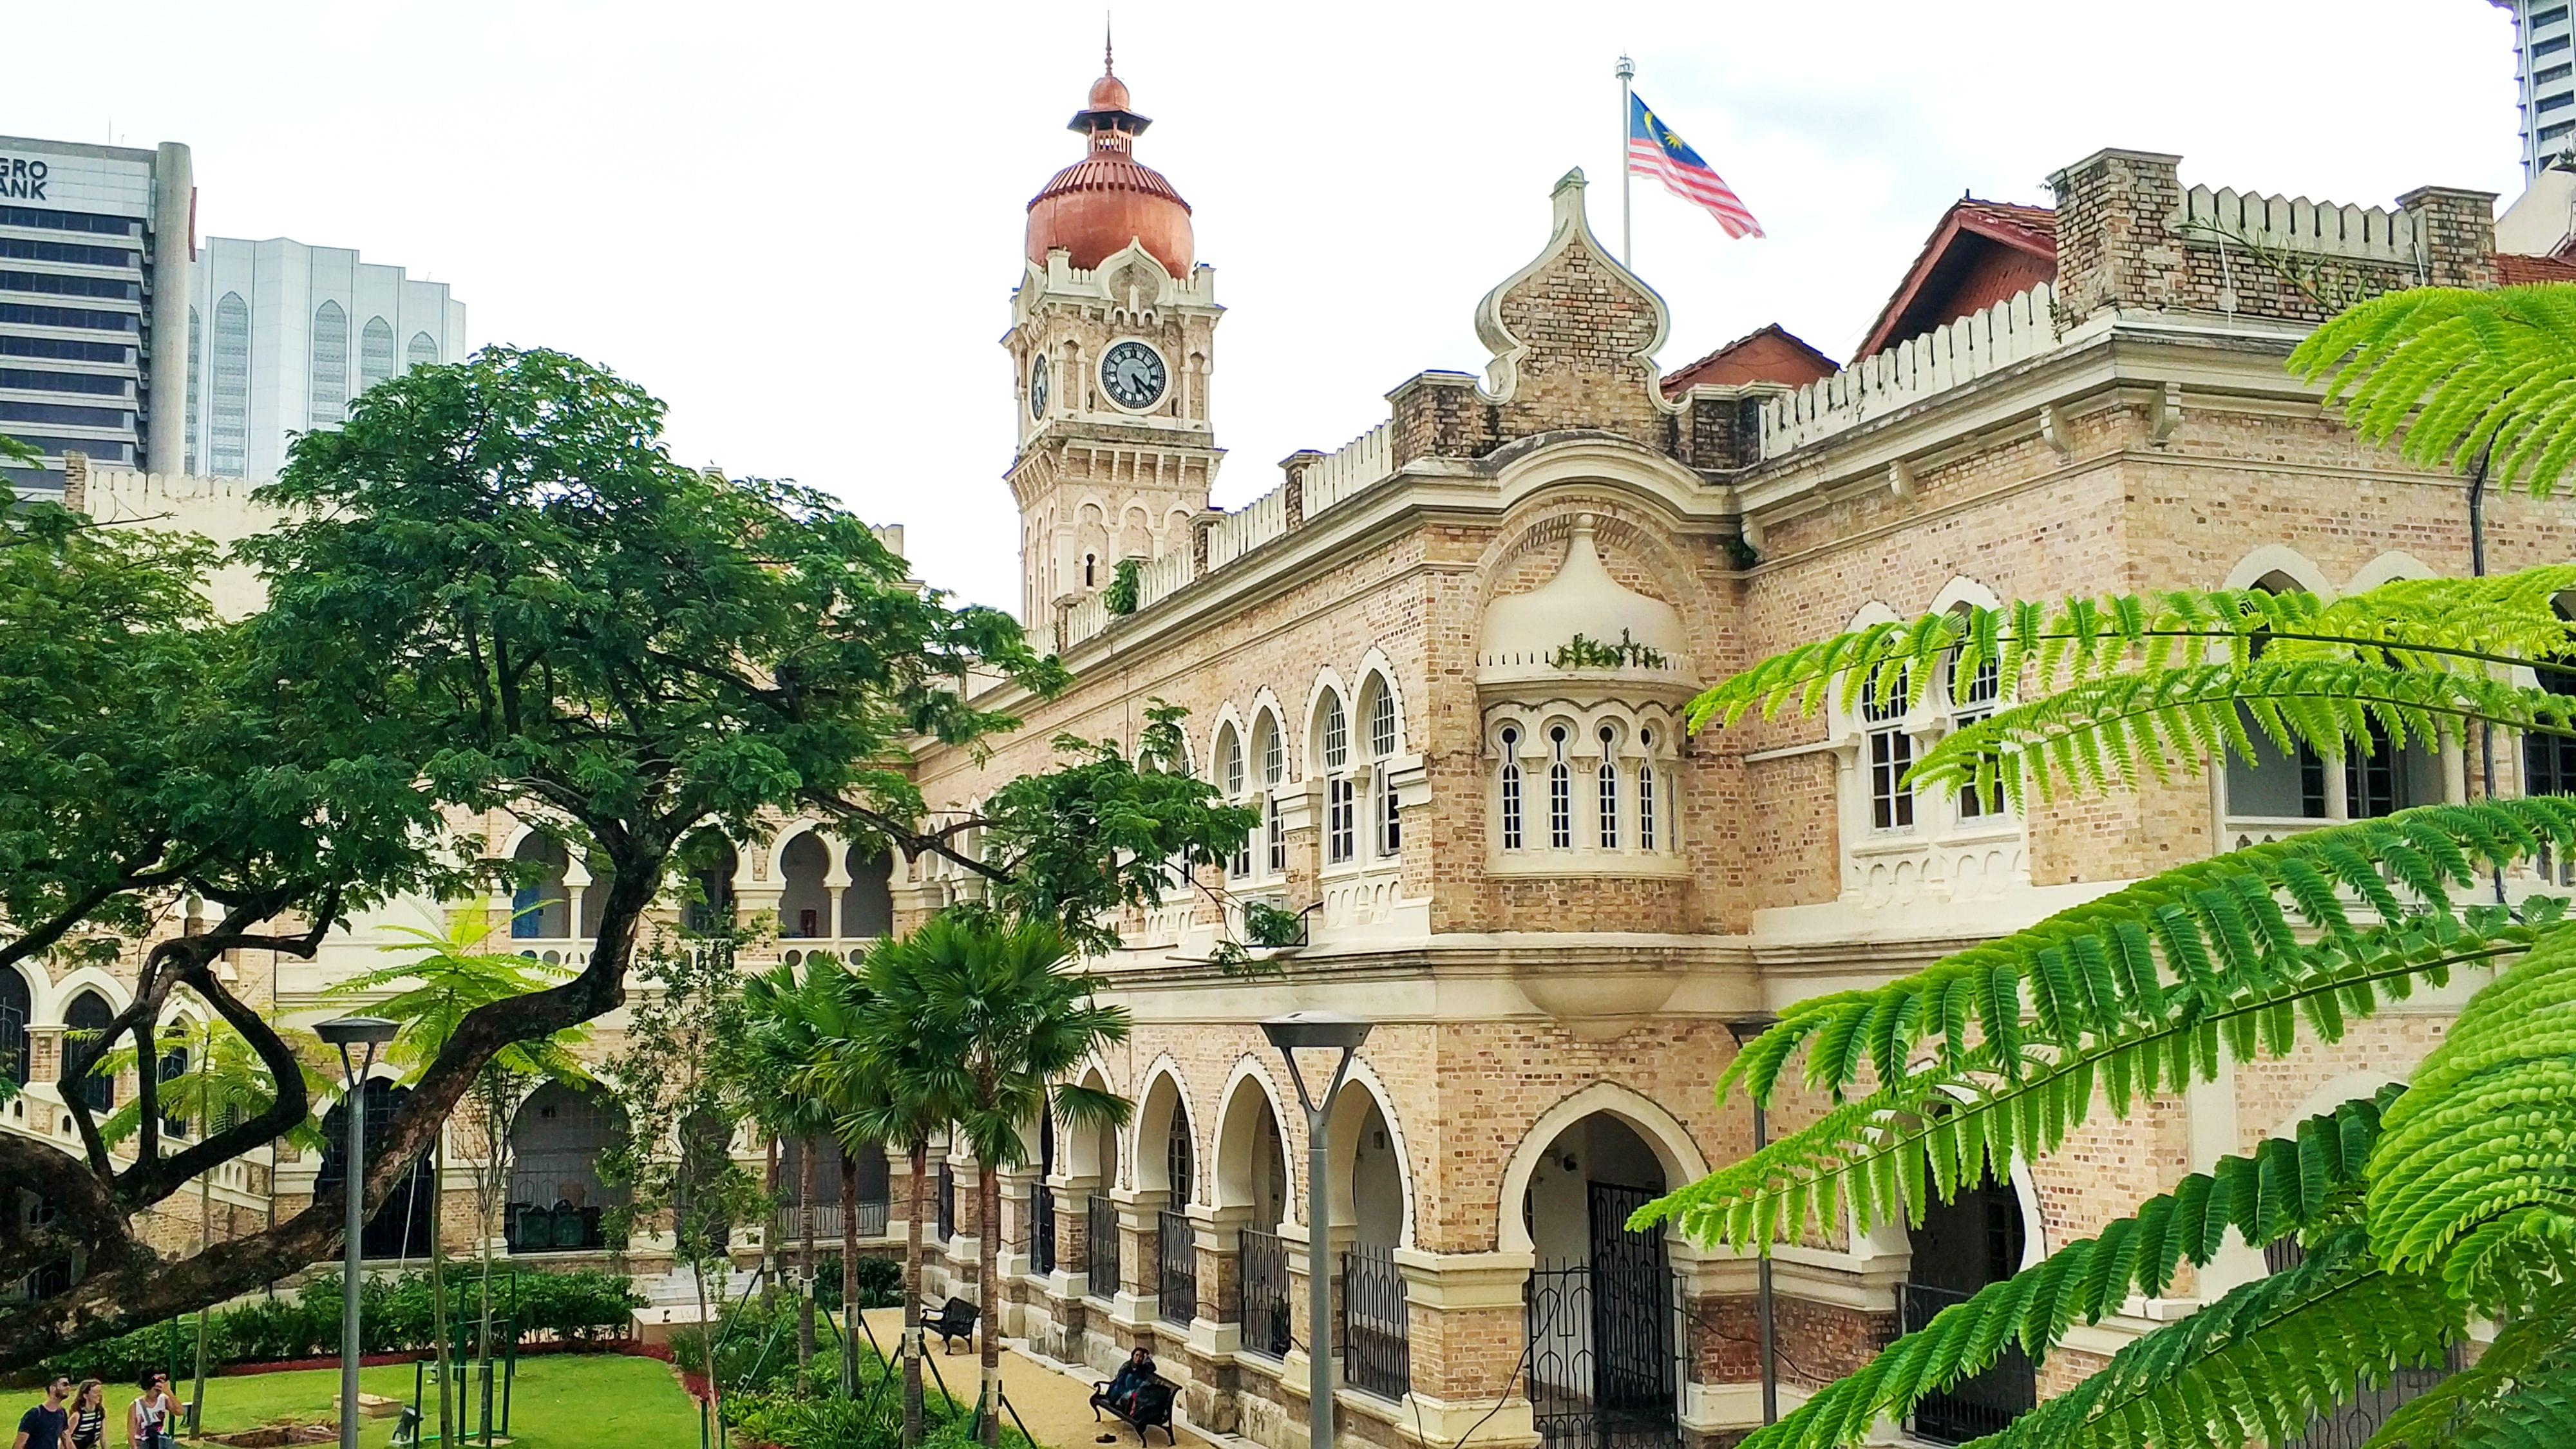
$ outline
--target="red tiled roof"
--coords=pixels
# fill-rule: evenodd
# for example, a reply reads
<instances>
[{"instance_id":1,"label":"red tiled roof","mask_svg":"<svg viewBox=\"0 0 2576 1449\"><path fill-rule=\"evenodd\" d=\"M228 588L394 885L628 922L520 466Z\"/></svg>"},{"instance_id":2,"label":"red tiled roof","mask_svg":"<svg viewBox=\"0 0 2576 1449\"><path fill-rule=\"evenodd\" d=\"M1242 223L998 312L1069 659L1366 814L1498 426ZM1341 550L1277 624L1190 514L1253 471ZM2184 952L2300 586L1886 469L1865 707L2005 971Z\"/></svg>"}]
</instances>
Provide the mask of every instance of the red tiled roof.
<instances>
[{"instance_id":1,"label":"red tiled roof","mask_svg":"<svg viewBox=\"0 0 2576 1449\"><path fill-rule=\"evenodd\" d=\"M2499 253L2496 257L2498 280L2505 285L2523 285L2558 282L2576 282L2576 261L2550 257L2516 255Z\"/></svg>"},{"instance_id":2,"label":"red tiled roof","mask_svg":"<svg viewBox=\"0 0 2576 1449\"><path fill-rule=\"evenodd\" d=\"M1750 382L1775 382L1795 387L1829 375L1838 369L1832 359L1776 323L1732 341L1663 377L1662 387L1666 397L1674 397L1696 384L1737 385Z\"/></svg>"},{"instance_id":3,"label":"red tiled roof","mask_svg":"<svg viewBox=\"0 0 2576 1449\"><path fill-rule=\"evenodd\" d=\"M2052 209L1966 197L1954 204L1944 215L1867 334L1855 357L1865 357L1951 319L1932 315L1946 299L1945 287L1974 259L1967 254L2000 247L2027 257L2053 274L2056 255L2055 217Z\"/></svg>"}]
</instances>

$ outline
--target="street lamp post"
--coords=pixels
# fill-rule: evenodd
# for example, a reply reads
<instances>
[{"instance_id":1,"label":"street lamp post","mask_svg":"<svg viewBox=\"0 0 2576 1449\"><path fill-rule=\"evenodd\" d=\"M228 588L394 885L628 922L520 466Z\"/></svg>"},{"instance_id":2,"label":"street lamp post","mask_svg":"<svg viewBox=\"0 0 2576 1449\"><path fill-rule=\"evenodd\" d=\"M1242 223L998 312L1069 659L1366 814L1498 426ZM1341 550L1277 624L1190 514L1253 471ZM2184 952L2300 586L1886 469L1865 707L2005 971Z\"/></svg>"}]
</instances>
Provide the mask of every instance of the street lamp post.
<instances>
[{"instance_id":1,"label":"street lamp post","mask_svg":"<svg viewBox=\"0 0 2576 1449\"><path fill-rule=\"evenodd\" d=\"M1309 1269L1310 1449L1334 1449L1332 1370L1330 1360L1331 1323L1329 1241L1331 1211L1328 1116L1357 1050L1369 1034L1373 1024L1361 1018L1333 1012L1301 1011L1264 1020L1261 1027L1271 1044L1281 1052L1306 1117L1309 1140L1308 1265ZM1296 1057L1299 1049L1339 1050L1339 1059L1320 1101L1309 1093Z\"/></svg>"},{"instance_id":2,"label":"street lamp post","mask_svg":"<svg viewBox=\"0 0 2576 1449\"><path fill-rule=\"evenodd\" d=\"M1764 1243L1757 1258L1757 1309L1763 1421L1766 1425L1778 1422L1778 1387L1776 1370L1773 1266L1768 1243ZM1740 1050L1779 1022L1779 1017L1766 1013L1726 1023ZM1767 1146L1767 1121L1763 1104L1757 1099L1751 1100L1753 1147L1757 1153Z\"/></svg>"},{"instance_id":3,"label":"street lamp post","mask_svg":"<svg viewBox=\"0 0 2576 1449\"><path fill-rule=\"evenodd\" d=\"M382 1046L396 1037L397 1023L378 1017L349 1016L317 1024L316 1034L337 1048L344 1067L345 1090L342 1105L347 1129L344 1193L346 1199L339 1439L341 1449L358 1449L358 1379L361 1318L360 1301L364 1184L364 1080ZM353 1048L364 1049L354 1057Z\"/></svg>"}]
</instances>

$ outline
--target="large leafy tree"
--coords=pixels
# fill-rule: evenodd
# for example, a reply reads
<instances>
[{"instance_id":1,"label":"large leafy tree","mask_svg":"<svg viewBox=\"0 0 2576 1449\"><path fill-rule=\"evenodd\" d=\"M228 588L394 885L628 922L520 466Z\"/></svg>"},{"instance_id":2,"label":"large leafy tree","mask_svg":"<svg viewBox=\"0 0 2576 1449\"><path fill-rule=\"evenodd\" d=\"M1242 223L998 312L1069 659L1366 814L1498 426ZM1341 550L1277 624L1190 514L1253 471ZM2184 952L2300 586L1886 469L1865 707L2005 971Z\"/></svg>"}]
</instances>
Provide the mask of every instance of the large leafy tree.
<instances>
[{"instance_id":1,"label":"large leafy tree","mask_svg":"<svg viewBox=\"0 0 2576 1449\"><path fill-rule=\"evenodd\" d=\"M1045 920L1003 923L985 915L943 914L871 955L868 976L882 1035L906 1023L928 1049L919 1056L929 1078L927 1093L951 1105L955 1133L973 1148L978 1169L979 1301L987 1306L978 1324L982 1382L978 1431L984 1444L999 1443L999 1173L1029 1164L1029 1126L1049 1111L1072 1128L1123 1123L1129 1110L1125 1099L1063 1080L1095 1051L1126 1040L1131 1026L1125 1009L1096 1000L1103 981L1077 969L1074 949L1060 928Z\"/></svg>"},{"instance_id":2,"label":"large leafy tree","mask_svg":"<svg viewBox=\"0 0 2576 1449\"><path fill-rule=\"evenodd\" d=\"M242 546L267 585L268 607L229 630L175 617L147 631L173 651L210 635L217 659L166 668L184 688L165 701L119 685L114 667L0 663L0 703L12 719L41 718L61 678L98 682L83 721L181 717L158 741L140 822L172 821L173 839L219 859L159 885L194 889L222 912L208 933L159 942L120 1033L147 1022L173 983L188 985L282 1071L292 1056L271 1026L213 982L204 963L237 944L307 951L351 910L397 889L456 890L427 843L462 813L513 812L597 859L603 905L582 969L565 980L467 1012L351 1181L373 1200L388 1194L496 1052L591 1020L622 1003L638 931L680 840L710 824L747 837L760 814L821 797L909 842L921 808L900 767L905 739L969 743L1012 722L967 702L969 670L998 672L1041 691L1062 680L1005 616L921 591L863 523L815 491L680 466L661 443L662 406L632 384L560 353L490 349L459 365L417 369L367 392L344 428L300 439L282 479L259 494L284 522ZM0 1321L0 1366L135 1327L253 1288L329 1254L340 1232L339 1188L269 1229L168 1266L133 1239L126 1218L204 1170L276 1137L309 1111L292 1082L270 1113L173 1154L160 1152L147 1114L136 1165L119 1169L90 1131L86 1170L37 1143L0 1137L0 1169L36 1184L96 1246L87 1278ZM56 940L134 891L113 847L89 847L29 901L13 870L5 909L24 935L65 919ZM48 756L15 733L0 748L0 831L20 859L49 859L50 842L80 834L40 815ZM0 584L0 640L51 637L56 594L41 582ZM116 545L36 508L0 558L44 549L73 560ZM83 813L80 828L108 830L111 810ZM292 937L259 928L286 918L305 928ZM176 616L168 591L137 602Z\"/></svg>"},{"instance_id":3,"label":"large leafy tree","mask_svg":"<svg viewBox=\"0 0 2576 1449\"><path fill-rule=\"evenodd\" d=\"M2340 1040L2354 1023L2455 976L2477 988L2454 1027L2401 1089L2345 1103L2283 1140L2190 1177L2099 1233L1949 1309L1749 1442L1768 1448L1859 1443L1875 1422L1986 1369L2010 1348L2045 1359L2070 1330L2170 1287L2182 1264L2208 1265L2231 1232L2255 1247L2297 1238L2304 1260L2139 1338L2101 1370L1986 1441L2000 1445L2218 1447L2292 1438L2362 1384L2439 1355L2481 1317L2504 1325L2485 1360L2391 1419L2376 1445L2558 1443L2576 1380L2576 1137L2575 931L2563 900L2541 892L2498 905L2496 873L2576 846L2576 799L2488 799L2333 826L2160 873L1881 987L1803 1001L1737 1057L1719 1087L1770 1103L1792 1082L1829 1101L1815 1123L1642 1211L1703 1240L1757 1250L1797 1236L1909 1219L1971 1184L2053 1151L2086 1122L2127 1118L2239 1062ZM2001 789L2017 801L2146 785L2256 753L2256 736L2338 758L2491 724L2548 735L2574 735L2569 702L2530 673L2576 653L2576 632L2553 606L2576 572L2561 567L2490 579L2392 584L2328 604L2297 596L2183 592L1968 611L1871 628L1789 652L1721 684L1694 705L1695 724L1916 693L1936 669L1993 662L2017 696L1927 752L1910 777L1915 789Z\"/></svg>"},{"instance_id":4,"label":"large leafy tree","mask_svg":"<svg viewBox=\"0 0 2576 1449\"><path fill-rule=\"evenodd\" d=\"M131 1221L219 1164L272 1144L308 1120L310 1100L293 1046L214 969L228 951L259 948L309 957L335 923L400 889L446 889L466 879L461 864L431 847L437 812L409 755L298 714L263 675L244 629L214 618L198 591L215 553L204 541L147 529L105 527L48 502L0 511L0 719L0 891L0 965L42 955L60 964L121 958L137 962L135 995L100 1034L67 1043L64 1072L78 1080L111 1051L149 1049L178 992L196 997L246 1045L278 1088L273 1099L182 1144L162 1134L157 1073L140 1077L134 1139L118 1153L80 1093L65 1101L81 1146L76 1156L24 1135L0 1136L0 1177L34 1189L56 1209L55 1227L33 1234L0 1217L0 1276L16 1276L57 1253L49 1237L70 1236L85 1248L86 1280L0 1321L0 1358L19 1363L59 1342L91 1338L221 1300L310 1260L257 1262L241 1245L220 1245L179 1263L165 1263L134 1234ZM170 930L185 898L204 907L186 932Z\"/></svg>"}]
</instances>

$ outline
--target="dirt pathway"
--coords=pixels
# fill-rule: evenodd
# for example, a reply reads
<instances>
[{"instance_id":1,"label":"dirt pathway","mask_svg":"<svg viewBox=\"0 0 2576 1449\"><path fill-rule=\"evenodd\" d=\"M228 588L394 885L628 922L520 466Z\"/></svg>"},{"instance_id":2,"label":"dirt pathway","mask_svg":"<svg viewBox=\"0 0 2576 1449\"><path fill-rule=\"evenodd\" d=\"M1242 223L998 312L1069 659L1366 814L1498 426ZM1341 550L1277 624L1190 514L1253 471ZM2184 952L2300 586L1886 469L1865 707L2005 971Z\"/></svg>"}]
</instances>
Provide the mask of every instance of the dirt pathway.
<instances>
[{"instance_id":1,"label":"dirt pathway","mask_svg":"<svg viewBox=\"0 0 2576 1449\"><path fill-rule=\"evenodd\" d=\"M1114 1433L1107 1442L1132 1445L1135 1436L1114 1420L1095 1424L1088 1402L1093 1382L1060 1372L1014 1348L1005 1348L1001 1363L1003 1392L1031 1437L1047 1449L1089 1449ZM972 1346L962 1342L946 1353L934 1339L928 1346L929 1357L954 1398L971 1404L978 1390L978 1362ZM867 1324L890 1355L900 1342L902 1310L892 1308L867 1311Z\"/></svg>"}]
</instances>

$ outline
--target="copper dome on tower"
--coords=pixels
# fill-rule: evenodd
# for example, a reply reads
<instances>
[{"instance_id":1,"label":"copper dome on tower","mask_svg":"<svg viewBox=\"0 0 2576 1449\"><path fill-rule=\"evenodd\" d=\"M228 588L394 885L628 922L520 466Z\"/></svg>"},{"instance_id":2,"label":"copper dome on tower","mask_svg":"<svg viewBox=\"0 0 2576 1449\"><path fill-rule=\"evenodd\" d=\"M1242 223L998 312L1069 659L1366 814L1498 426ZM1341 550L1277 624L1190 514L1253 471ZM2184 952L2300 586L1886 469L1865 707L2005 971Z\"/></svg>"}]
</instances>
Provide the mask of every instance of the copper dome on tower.
<instances>
[{"instance_id":1,"label":"copper dome on tower","mask_svg":"<svg viewBox=\"0 0 2576 1449\"><path fill-rule=\"evenodd\" d=\"M1074 116L1068 128L1090 136L1089 154L1055 175L1029 203L1025 255L1041 267L1052 249L1067 250L1073 267L1089 270L1135 241L1176 277L1186 277L1192 269L1194 249L1190 207L1162 175L1132 159L1133 141L1151 122L1131 110L1127 86L1105 67L1104 75L1092 84L1086 108Z\"/></svg>"}]
</instances>

